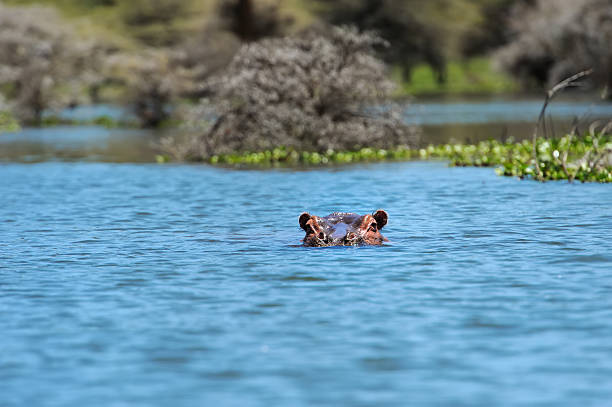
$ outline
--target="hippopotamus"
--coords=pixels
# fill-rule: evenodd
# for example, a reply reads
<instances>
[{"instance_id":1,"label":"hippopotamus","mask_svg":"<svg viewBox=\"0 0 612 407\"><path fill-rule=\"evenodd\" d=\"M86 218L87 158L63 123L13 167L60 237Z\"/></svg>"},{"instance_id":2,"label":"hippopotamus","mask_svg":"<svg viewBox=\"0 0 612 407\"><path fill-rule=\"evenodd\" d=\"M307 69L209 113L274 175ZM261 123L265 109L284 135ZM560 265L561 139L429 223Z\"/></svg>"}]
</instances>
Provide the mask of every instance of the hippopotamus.
<instances>
[{"instance_id":1,"label":"hippopotamus","mask_svg":"<svg viewBox=\"0 0 612 407\"><path fill-rule=\"evenodd\" d=\"M336 212L324 217L314 216L306 212L302 213L299 217L299 225L306 233L303 244L310 247L317 246L381 245L384 241L388 241L379 231L387 224L388 216L387 212L383 210L378 210L372 214L362 215L352 213Z\"/></svg>"}]
</instances>

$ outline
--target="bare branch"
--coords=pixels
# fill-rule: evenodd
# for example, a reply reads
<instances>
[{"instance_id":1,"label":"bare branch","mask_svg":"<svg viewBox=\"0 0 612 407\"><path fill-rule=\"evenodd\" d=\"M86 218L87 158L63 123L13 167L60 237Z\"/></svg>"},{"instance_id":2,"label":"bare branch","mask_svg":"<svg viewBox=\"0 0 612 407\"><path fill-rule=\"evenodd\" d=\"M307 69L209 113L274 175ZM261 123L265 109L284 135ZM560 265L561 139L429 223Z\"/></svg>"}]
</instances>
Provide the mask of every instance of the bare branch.
<instances>
[{"instance_id":1,"label":"bare branch","mask_svg":"<svg viewBox=\"0 0 612 407\"><path fill-rule=\"evenodd\" d=\"M538 160L537 149L538 129L542 126L545 119L546 110L549 104L557 93L566 88L574 85L576 80L592 74L592 68L578 73L569 77L552 87L547 93L536 124L532 137L532 151L536 180L543 181L542 172Z\"/></svg>"}]
</instances>

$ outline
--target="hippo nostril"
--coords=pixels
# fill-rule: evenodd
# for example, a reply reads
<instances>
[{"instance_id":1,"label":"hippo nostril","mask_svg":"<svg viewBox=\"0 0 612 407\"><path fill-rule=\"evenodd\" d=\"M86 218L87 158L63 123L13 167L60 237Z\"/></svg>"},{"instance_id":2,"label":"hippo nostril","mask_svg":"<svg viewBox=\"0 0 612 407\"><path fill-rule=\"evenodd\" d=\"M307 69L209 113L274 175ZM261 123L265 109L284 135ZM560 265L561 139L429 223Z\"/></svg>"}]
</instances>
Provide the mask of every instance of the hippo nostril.
<instances>
[{"instance_id":1,"label":"hippo nostril","mask_svg":"<svg viewBox=\"0 0 612 407\"><path fill-rule=\"evenodd\" d=\"M351 240L351 241L356 239L357 237L355 233L351 232L349 232L346 237L348 239L346 240Z\"/></svg>"}]
</instances>

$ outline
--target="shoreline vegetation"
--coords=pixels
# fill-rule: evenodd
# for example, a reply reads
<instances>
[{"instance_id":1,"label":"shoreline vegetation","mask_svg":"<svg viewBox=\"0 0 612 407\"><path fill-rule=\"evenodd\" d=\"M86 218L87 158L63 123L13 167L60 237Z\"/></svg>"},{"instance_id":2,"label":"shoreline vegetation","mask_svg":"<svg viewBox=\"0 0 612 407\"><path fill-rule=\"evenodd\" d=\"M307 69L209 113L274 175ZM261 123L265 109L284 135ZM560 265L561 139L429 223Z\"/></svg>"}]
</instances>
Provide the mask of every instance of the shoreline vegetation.
<instances>
[{"instance_id":1,"label":"shoreline vegetation","mask_svg":"<svg viewBox=\"0 0 612 407\"><path fill-rule=\"evenodd\" d=\"M354 151L342 151L328 150L322 153L316 152L299 151L291 148L280 147L265 151L215 155L197 162L222 166L256 168L287 167L313 167L375 162L421 160L447 160L450 166L459 167L492 167L498 175L516 177L523 179L536 179L534 162L532 158L532 141L526 140L520 142L488 140L475 144L454 144L432 145L419 149L403 147L392 149L382 149L364 148ZM539 139L537 145L538 161L541 172L541 181L549 181L562 180L586 182L612 183L612 134L593 131L580 136L570 134L560 138ZM171 161L167 155L157 155L157 163L165 163Z\"/></svg>"},{"instance_id":2,"label":"shoreline vegetation","mask_svg":"<svg viewBox=\"0 0 612 407\"><path fill-rule=\"evenodd\" d=\"M608 0L561 0L552 7L545 0L534 0L530 6L513 1L496 0L485 6L466 0L432 2L404 1L317 1L318 7L308 7L300 0L293 0L288 10L278 3L249 0L114 0L70 1L32 0L0 2L0 131L18 131L18 126L93 125L115 127L173 128L177 131L159 140L157 161L196 161L219 165L318 165L406 159L445 159L455 166L492 166L501 174L542 181L553 180L612 182L612 124L593 123L582 135L577 126L562 138L547 132L546 108L556 94L567 87L603 88L602 98L610 98L612 83L608 42L611 13ZM442 145L423 148L422 127L406 122L396 101L408 95L439 95L497 94L526 89L544 89L557 82L548 91L530 141L514 142L488 141L473 145ZM44 114L87 103L117 102L133 111L134 123L106 116L82 121ZM110 16L118 35L89 28L77 17ZM463 19L452 18L461 11ZM412 101L405 98L403 109Z\"/></svg>"},{"instance_id":3,"label":"shoreline vegetation","mask_svg":"<svg viewBox=\"0 0 612 407\"><path fill-rule=\"evenodd\" d=\"M249 166L311 166L419 159L423 160L438 159L448 160L450 166L463 167L494 167L497 175L536 180L541 182L561 180L587 182L612 183L612 121L605 123L593 122L586 133L580 135L577 121L569 134L559 137L549 135L546 123L546 110L554 98L564 89L580 85L580 80L592 74L592 70L586 70L573 75L557 83L547 91L531 140L502 142L494 140L483 141L477 144L452 144L430 145L426 148L417 148L407 145L389 148L375 148L367 147L352 151L339 151L329 148L324 152L302 151L289 147L282 147L256 152L203 155L201 161L214 165ZM168 162L168 156L158 155L156 160L160 163Z\"/></svg>"}]
</instances>

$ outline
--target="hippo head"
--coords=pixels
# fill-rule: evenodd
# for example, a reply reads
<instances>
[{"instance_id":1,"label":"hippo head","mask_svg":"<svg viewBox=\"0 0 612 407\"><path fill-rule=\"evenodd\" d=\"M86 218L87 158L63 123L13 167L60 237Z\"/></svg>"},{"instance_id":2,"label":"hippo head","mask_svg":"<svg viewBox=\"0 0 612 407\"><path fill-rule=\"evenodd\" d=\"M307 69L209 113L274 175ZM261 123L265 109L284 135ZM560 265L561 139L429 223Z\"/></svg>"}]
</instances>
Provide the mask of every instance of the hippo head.
<instances>
[{"instance_id":1,"label":"hippo head","mask_svg":"<svg viewBox=\"0 0 612 407\"><path fill-rule=\"evenodd\" d=\"M311 246L370 245L381 245L383 241L388 241L379 231L386 225L388 218L387 213L383 210L379 210L371 215L360 215L353 213L341 213L337 212L324 217L313 216L308 213L302 213L299 218L300 227L307 233L303 241L305 246Z\"/></svg>"}]
</instances>

